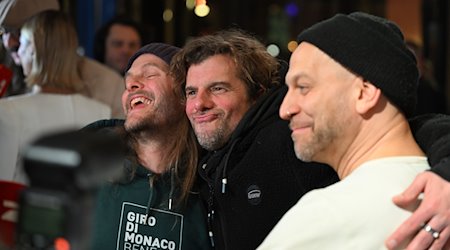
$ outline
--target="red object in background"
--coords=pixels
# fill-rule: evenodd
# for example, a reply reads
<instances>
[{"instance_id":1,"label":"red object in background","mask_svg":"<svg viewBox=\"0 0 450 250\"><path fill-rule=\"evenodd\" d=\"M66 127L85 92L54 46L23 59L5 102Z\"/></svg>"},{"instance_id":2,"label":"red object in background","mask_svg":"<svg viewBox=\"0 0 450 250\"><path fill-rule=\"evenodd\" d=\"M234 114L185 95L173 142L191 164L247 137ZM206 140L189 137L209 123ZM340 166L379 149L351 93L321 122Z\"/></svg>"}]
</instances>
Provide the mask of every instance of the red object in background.
<instances>
[{"instance_id":1,"label":"red object in background","mask_svg":"<svg viewBox=\"0 0 450 250\"><path fill-rule=\"evenodd\" d=\"M18 217L19 201L19 197L20 193L26 186L22 184L10 181L6 181L0 180L0 242L0 246L4 246L8 247L12 249L14 247L17 221Z\"/></svg>"},{"instance_id":2,"label":"red object in background","mask_svg":"<svg viewBox=\"0 0 450 250\"><path fill-rule=\"evenodd\" d=\"M0 97L2 97L5 95L6 91L11 83L13 73L9 68L4 65L0 64Z\"/></svg>"}]
</instances>

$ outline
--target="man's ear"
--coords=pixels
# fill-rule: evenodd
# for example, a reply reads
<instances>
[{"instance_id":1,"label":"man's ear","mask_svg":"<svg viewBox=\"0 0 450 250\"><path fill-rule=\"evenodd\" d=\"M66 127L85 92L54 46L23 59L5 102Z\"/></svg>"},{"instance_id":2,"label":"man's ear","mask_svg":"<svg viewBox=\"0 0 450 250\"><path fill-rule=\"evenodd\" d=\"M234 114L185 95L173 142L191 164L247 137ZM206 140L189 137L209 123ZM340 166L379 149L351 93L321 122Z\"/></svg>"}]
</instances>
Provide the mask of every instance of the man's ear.
<instances>
[{"instance_id":1,"label":"man's ear","mask_svg":"<svg viewBox=\"0 0 450 250\"><path fill-rule=\"evenodd\" d=\"M381 91L380 89L369 82L362 79L360 79L360 84L358 84L359 89L358 87L359 95L356 104L356 111L360 114L364 114L376 106L380 99L381 95Z\"/></svg>"}]
</instances>

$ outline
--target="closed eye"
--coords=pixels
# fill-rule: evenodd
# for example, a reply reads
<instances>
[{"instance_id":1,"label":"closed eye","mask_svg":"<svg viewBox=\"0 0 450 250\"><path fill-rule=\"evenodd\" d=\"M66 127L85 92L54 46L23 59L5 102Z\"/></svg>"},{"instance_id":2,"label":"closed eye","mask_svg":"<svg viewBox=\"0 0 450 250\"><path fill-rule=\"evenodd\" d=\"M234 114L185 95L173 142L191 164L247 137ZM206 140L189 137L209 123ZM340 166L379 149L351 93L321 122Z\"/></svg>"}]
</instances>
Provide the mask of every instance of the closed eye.
<instances>
[{"instance_id":1,"label":"closed eye","mask_svg":"<svg viewBox=\"0 0 450 250\"><path fill-rule=\"evenodd\" d=\"M310 89L308 86L300 85L296 85L295 88L297 90L301 93L300 94L304 95L308 93Z\"/></svg>"},{"instance_id":2,"label":"closed eye","mask_svg":"<svg viewBox=\"0 0 450 250\"><path fill-rule=\"evenodd\" d=\"M142 76L146 79L149 79L157 76L157 74L145 74Z\"/></svg>"}]
</instances>

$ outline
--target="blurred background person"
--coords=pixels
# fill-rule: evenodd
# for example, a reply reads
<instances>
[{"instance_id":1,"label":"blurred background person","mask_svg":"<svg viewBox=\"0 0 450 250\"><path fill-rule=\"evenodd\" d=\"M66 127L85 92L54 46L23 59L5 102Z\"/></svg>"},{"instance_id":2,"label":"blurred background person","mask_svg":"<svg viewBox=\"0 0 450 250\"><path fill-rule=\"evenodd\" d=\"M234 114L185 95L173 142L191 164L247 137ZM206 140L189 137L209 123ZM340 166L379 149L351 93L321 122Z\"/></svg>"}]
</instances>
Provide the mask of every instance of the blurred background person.
<instances>
[{"instance_id":1,"label":"blurred background person","mask_svg":"<svg viewBox=\"0 0 450 250\"><path fill-rule=\"evenodd\" d=\"M13 72L12 77L8 86L4 86L5 90L0 92L3 93L0 97L22 94L28 92L24 80L24 76L22 71L17 53L19 46L20 27L31 14L26 13L37 13L44 10L53 9L58 9L59 7L58 2L54 0L46 0L12 1L2 0L0 3L0 34L2 37L2 45L0 49L0 64L3 64L7 68ZM10 9L12 10L11 15L7 15Z\"/></svg>"},{"instance_id":2,"label":"blurred background person","mask_svg":"<svg viewBox=\"0 0 450 250\"><path fill-rule=\"evenodd\" d=\"M80 77L85 88L84 94L110 106L112 113L112 117L119 118L123 118L124 116L121 104L121 95L124 89L124 82L122 77L114 71L92 59L82 56L78 64L77 69L80 73ZM17 60L17 50L20 43L17 38L20 33L20 29L26 20L42 11L59 9L59 4L57 0L0 0L0 25L3 31L3 45L8 52L13 57L16 64L20 65L21 61ZM46 47L49 49L54 47ZM18 77L18 74L13 77Z\"/></svg>"},{"instance_id":3,"label":"blurred background person","mask_svg":"<svg viewBox=\"0 0 450 250\"><path fill-rule=\"evenodd\" d=\"M137 22L125 17L115 17L99 29L95 35L94 48L94 58L98 61L117 71L119 73L123 75L129 59L141 46L143 43L143 33Z\"/></svg>"},{"instance_id":4,"label":"blurred background person","mask_svg":"<svg viewBox=\"0 0 450 250\"><path fill-rule=\"evenodd\" d=\"M37 136L51 131L67 129L79 128L93 121L111 117L111 109L107 105L86 96L88 90L79 71L84 59L77 54L78 41L76 32L68 17L62 12L54 10L47 10L35 15L24 24L21 31L18 54L28 88L33 89L32 93L0 99L0 140L2 144L0 152L1 179L17 181L23 183L28 183L21 169L21 149Z\"/></svg>"}]
</instances>

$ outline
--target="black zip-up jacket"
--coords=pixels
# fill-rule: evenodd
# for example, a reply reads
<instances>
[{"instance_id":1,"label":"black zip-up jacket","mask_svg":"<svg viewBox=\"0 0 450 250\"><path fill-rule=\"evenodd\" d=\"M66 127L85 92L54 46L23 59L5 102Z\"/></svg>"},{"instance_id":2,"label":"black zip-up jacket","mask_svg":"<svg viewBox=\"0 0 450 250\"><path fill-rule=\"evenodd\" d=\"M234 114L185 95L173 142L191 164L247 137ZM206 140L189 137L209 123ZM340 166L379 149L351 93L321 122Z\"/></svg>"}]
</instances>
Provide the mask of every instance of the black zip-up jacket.
<instances>
[{"instance_id":1,"label":"black zip-up jacket","mask_svg":"<svg viewBox=\"0 0 450 250\"><path fill-rule=\"evenodd\" d=\"M324 187L338 181L337 175L329 166L316 163L305 163L296 158L287 122L279 119L278 111L287 89L284 85L272 89L266 96L262 98L248 111L239 124L226 146L219 150L207 154L200 163L199 174L204 181L201 190L201 195L208 209L208 216L209 226L216 249L228 249L236 250L255 249L263 240L283 215L307 192L313 189ZM450 181L450 163L446 159L450 152L450 120L448 116L435 116L416 117L410 124L412 129L416 131L416 140L428 155L433 171Z\"/></svg>"}]
</instances>

